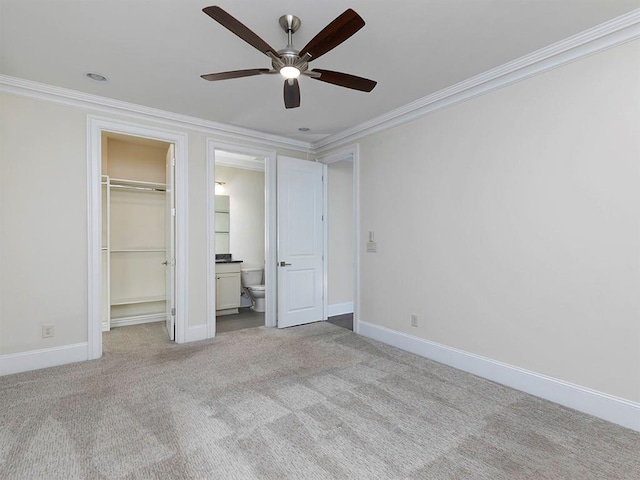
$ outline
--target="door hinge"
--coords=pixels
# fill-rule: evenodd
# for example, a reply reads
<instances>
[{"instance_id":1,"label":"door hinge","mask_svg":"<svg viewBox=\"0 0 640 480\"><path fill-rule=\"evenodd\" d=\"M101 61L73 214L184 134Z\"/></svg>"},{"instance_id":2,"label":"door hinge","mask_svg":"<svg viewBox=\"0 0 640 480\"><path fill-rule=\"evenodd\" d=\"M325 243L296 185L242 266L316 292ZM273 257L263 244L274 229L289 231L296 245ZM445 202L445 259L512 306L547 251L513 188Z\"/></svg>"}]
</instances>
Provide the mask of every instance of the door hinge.
<instances>
[{"instance_id":1,"label":"door hinge","mask_svg":"<svg viewBox=\"0 0 640 480\"><path fill-rule=\"evenodd\" d=\"M175 208L171 208L171 215L175 217L176 215L176 210Z\"/></svg>"},{"instance_id":2,"label":"door hinge","mask_svg":"<svg viewBox=\"0 0 640 480\"><path fill-rule=\"evenodd\" d=\"M171 161L171 166L175 166L176 164L175 158L172 158Z\"/></svg>"},{"instance_id":3,"label":"door hinge","mask_svg":"<svg viewBox=\"0 0 640 480\"><path fill-rule=\"evenodd\" d=\"M171 315L174 316L175 316L175 308L171 308Z\"/></svg>"}]
</instances>

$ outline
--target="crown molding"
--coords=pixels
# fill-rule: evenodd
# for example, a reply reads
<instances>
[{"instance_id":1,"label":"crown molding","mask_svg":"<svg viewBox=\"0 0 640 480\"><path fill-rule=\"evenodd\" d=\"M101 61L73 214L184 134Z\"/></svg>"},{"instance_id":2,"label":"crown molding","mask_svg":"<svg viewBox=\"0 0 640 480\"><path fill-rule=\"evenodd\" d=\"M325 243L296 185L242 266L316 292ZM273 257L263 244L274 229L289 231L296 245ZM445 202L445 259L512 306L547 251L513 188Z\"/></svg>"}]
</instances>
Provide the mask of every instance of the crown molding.
<instances>
[{"instance_id":1,"label":"crown molding","mask_svg":"<svg viewBox=\"0 0 640 480\"><path fill-rule=\"evenodd\" d=\"M307 153L311 150L311 143L203 119L136 104L41 83L6 75L0 74L0 92L9 93L22 96L50 101L57 103L138 119L180 128L185 128L238 141L272 147L284 148Z\"/></svg>"},{"instance_id":2,"label":"crown molding","mask_svg":"<svg viewBox=\"0 0 640 480\"><path fill-rule=\"evenodd\" d=\"M403 124L432 112L490 92L500 88L590 55L606 50L636 39L640 37L640 8L630 12L495 68L446 88L396 109L338 133L326 137L312 144L312 154L322 154L347 143L353 143L359 139Z\"/></svg>"},{"instance_id":3,"label":"crown molding","mask_svg":"<svg viewBox=\"0 0 640 480\"><path fill-rule=\"evenodd\" d=\"M630 12L512 61L463 81L355 126L313 142L306 142L153 108L0 74L0 91L125 116L180 128L185 128L239 141L280 148L318 155L365 137L403 124L432 112L473 98L588 56L640 38L640 8Z\"/></svg>"}]
</instances>

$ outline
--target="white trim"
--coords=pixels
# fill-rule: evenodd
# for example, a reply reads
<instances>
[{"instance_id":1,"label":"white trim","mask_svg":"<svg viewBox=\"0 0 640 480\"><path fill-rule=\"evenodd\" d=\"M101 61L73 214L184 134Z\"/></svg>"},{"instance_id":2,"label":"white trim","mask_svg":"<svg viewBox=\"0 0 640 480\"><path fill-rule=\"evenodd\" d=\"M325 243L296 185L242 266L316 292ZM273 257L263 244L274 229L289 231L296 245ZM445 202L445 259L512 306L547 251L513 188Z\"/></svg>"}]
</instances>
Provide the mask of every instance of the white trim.
<instances>
[{"instance_id":1,"label":"white trim","mask_svg":"<svg viewBox=\"0 0 640 480\"><path fill-rule=\"evenodd\" d=\"M176 171L175 176L176 208L176 286L176 343L183 343L187 341L188 318L186 296L188 291L188 230L187 179L188 140L186 134L112 119L87 115L87 165L88 237L88 359L100 358L102 354L102 309L101 286L102 282L101 235L101 133L105 131L158 140L175 144Z\"/></svg>"},{"instance_id":2,"label":"white trim","mask_svg":"<svg viewBox=\"0 0 640 480\"><path fill-rule=\"evenodd\" d=\"M277 259L276 228L276 177L275 172L277 155L275 151L264 150L233 144L223 143L211 138L207 138L206 145L206 188L207 210L207 293L206 338L215 338L216 318L215 287L215 226L213 220L213 215L215 211L215 167L217 162L216 149L263 159L254 161L264 163L265 179L265 260L264 271L266 288L265 301L265 327L277 327L277 290L276 263ZM232 163L231 159L227 158L226 166L232 166L236 168L245 168L243 163Z\"/></svg>"},{"instance_id":3,"label":"white trim","mask_svg":"<svg viewBox=\"0 0 640 480\"><path fill-rule=\"evenodd\" d=\"M206 147L206 170L205 174L206 188L206 228L207 250L206 263L207 267L206 272L206 290L207 294L206 299L207 306L206 321L206 338L214 338L216 334L216 283L215 254L216 250L215 239L215 144L207 138Z\"/></svg>"},{"instance_id":4,"label":"white trim","mask_svg":"<svg viewBox=\"0 0 640 480\"><path fill-rule=\"evenodd\" d=\"M90 94L10 76L0 74L0 91L17 95L44 100L99 112L124 116L132 120L150 121L174 128L195 130L210 135L216 135L231 140L257 143L267 146L290 149L306 153L310 151L311 143L235 126L136 104Z\"/></svg>"},{"instance_id":5,"label":"white trim","mask_svg":"<svg viewBox=\"0 0 640 480\"><path fill-rule=\"evenodd\" d=\"M323 180L323 226L323 288L323 320L327 320L329 316L328 293L329 282L328 281L328 263L329 258L328 247L328 224L329 220L328 213L328 164L323 164L322 176Z\"/></svg>"},{"instance_id":6,"label":"white trim","mask_svg":"<svg viewBox=\"0 0 640 480\"><path fill-rule=\"evenodd\" d=\"M272 152L269 156L265 158L265 268L265 281L267 286L265 304L265 326L270 327L277 327L277 304L278 292L277 261L278 250L277 239L277 156L276 152Z\"/></svg>"},{"instance_id":7,"label":"white trim","mask_svg":"<svg viewBox=\"0 0 640 480\"><path fill-rule=\"evenodd\" d=\"M360 248L361 244L360 237L361 226L360 207L360 166L359 143L351 147L353 167L353 187L354 231L353 235L354 253L354 301L353 332L357 334L360 333L360 314L361 310L360 303Z\"/></svg>"},{"instance_id":8,"label":"white trim","mask_svg":"<svg viewBox=\"0 0 640 480\"><path fill-rule=\"evenodd\" d=\"M166 320L166 316L163 312L162 314L140 315L136 316L132 316L115 319L111 319L110 324L111 328L136 325L150 323L154 323L164 321Z\"/></svg>"},{"instance_id":9,"label":"white trim","mask_svg":"<svg viewBox=\"0 0 640 480\"><path fill-rule=\"evenodd\" d=\"M353 303L352 307L353 317L353 332L359 333L360 291L360 253L359 249L360 243L360 204L359 200L360 192L360 171L359 144L355 144L343 148L339 150L317 159L317 161L328 165L335 162L348 160L352 160L353 178L353 257L354 279ZM325 311L330 317L328 302L325 295ZM325 212L329 211L325 201ZM325 284L325 294L329 294L327 288ZM325 249L325 259L329 257ZM325 280L327 277L328 273L325 269ZM325 245L327 240L325 234Z\"/></svg>"},{"instance_id":10,"label":"white trim","mask_svg":"<svg viewBox=\"0 0 640 480\"><path fill-rule=\"evenodd\" d=\"M188 327L186 335L186 342L192 342L204 340L210 338L209 333L209 324L202 324L201 325L193 326Z\"/></svg>"},{"instance_id":11,"label":"white trim","mask_svg":"<svg viewBox=\"0 0 640 480\"><path fill-rule=\"evenodd\" d=\"M318 154L378 132L392 128L427 114L484 94L593 54L606 50L636 39L640 37L640 8L512 61L431 94L401 107L335 134L323 138L313 143L313 152Z\"/></svg>"},{"instance_id":12,"label":"white trim","mask_svg":"<svg viewBox=\"0 0 640 480\"><path fill-rule=\"evenodd\" d=\"M635 430L640 432L640 404L551 377L457 349L414 336L365 322L360 322L360 331L362 335L456 368L525 392Z\"/></svg>"},{"instance_id":13,"label":"white trim","mask_svg":"<svg viewBox=\"0 0 640 480\"><path fill-rule=\"evenodd\" d=\"M334 304L328 305L327 310L327 316L329 317L346 314L353 313L354 309L354 302L345 302L344 303Z\"/></svg>"},{"instance_id":14,"label":"white trim","mask_svg":"<svg viewBox=\"0 0 640 480\"><path fill-rule=\"evenodd\" d=\"M0 355L0 376L12 374L71 363L88 360L88 342L81 343L11 354Z\"/></svg>"}]
</instances>

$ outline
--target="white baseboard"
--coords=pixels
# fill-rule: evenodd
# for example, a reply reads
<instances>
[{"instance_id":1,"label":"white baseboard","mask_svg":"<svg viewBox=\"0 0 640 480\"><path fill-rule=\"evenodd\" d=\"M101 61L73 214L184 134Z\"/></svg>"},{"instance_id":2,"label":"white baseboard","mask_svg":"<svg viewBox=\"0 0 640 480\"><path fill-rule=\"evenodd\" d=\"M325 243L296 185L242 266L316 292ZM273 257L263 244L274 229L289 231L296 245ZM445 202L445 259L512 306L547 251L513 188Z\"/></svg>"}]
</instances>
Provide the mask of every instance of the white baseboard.
<instances>
[{"instance_id":1,"label":"white baseboard","mask_svg":"<svg viewBox=\"0 0 640 480\"><path fill-rule=\"evenodd\" d=\"M111 328L136 325L148 323L153 323L167 320L166 319L166 314L162 313L160 314L144 315L125 317L116 319L112 319L110 323Z\"/></svg>"},{"instance_id":2,"label":"white baseboard","mask_svg":"<svg viewBox=\"0 0 640 480\"><path fill-rule=\"evenodd\" d=\"M640 404L524 369L460 350L407 334L369 323L361 321L359 334L456 368L531 394L640 432Z\"/></svg>"},{"instance_id":3,"label":"white baseboard","mask_svg":"<svg viewBox=\"0 0 640 480\"><path fill-rule=\"evenodd\" d=\"M0 375L6 375L60 365L88 360L88 343L82 343L29 351L14 354L0 355Z\"/></svg>"},{"instance_id":4,"label":"white baseboard","mask_svg":"<svg viewBox=\"0 0 640 480\"><path fill-rule=\"evenodd\" d=\"M329 317L346 314L354 312L353 302L344 302L346 303L341 303L328 305L327 316Z\"/></svg>"}]
</instances>

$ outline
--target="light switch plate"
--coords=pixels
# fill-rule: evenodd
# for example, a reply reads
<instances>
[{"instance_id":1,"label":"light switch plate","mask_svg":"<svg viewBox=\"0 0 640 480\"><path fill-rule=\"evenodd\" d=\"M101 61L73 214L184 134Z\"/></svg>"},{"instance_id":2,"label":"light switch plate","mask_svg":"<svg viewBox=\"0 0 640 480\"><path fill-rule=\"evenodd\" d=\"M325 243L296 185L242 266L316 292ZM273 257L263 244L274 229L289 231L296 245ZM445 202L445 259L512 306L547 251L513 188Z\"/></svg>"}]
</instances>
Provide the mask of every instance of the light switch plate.
<instances>
[{"instance_id":1,"label":"light switch plate","mask_svg":"<svg viewBox=\"0 0 640 480\"><path fill-rule=\"evenodd\" d=\"M54 325L50 324L43 324L42 327L42 338L50 338L54 337Z\"/></svg>"}]
</instances>

